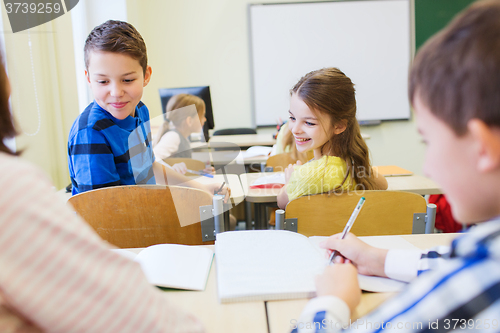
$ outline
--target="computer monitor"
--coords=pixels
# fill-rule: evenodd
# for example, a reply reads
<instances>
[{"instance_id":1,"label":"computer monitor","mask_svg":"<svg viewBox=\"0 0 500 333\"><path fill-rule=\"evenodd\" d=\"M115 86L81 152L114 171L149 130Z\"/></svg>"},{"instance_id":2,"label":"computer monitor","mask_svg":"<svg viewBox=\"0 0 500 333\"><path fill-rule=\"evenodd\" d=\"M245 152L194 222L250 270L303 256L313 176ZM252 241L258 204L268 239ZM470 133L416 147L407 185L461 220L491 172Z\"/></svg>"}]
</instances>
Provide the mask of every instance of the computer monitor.
<instances>
[{"instance_id":1,"label":"computer monitor","mask_svg":"<svg viewBox=\"0 0 500 333\"><path fill-rule=\"evenodd\" d=\"M210 90L209 86L200 86L198 87L170 88L165 88L159 89L162 107L162 112L165 118L166 106L170 98L175 95L180 94L189 94L197 96L201 98L205 102L206 108L206 121L203 127L203 131L206 142L209 140L208 130L214 128L214 123L212 106L211 99Z\"/></svg>"}]
</instances>

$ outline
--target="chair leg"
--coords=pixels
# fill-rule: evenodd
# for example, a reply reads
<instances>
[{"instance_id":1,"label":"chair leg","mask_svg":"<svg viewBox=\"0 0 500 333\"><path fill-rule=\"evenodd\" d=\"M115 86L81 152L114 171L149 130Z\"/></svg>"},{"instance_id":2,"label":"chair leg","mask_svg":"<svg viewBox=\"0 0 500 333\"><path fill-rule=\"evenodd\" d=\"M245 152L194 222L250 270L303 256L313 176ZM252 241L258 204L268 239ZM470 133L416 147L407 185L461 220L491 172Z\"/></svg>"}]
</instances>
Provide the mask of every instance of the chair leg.
<instances>
[{"instance_id":1,"label":"chair leg","mask_svg":"<svg viewBox=\"0 0 500 333\"><path fill-rule=\"evenodd\" d=\"M435 222L436 212L437 206L434 204L427 204L426 222L425 225L425 233L427 234L434 233Z\"/></svg>"}]
</instances>

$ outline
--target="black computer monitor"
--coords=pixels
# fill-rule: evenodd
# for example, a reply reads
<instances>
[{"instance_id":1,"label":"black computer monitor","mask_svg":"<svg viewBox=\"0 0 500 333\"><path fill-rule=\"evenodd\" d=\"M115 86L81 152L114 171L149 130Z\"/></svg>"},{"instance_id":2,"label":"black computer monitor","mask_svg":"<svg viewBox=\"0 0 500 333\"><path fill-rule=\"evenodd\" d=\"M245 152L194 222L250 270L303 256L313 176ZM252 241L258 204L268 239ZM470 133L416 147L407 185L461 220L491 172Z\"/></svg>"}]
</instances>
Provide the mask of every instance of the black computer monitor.
<instances>
[{"instance_id":1,"label":"black computer monitor","mask_svg":"<svg viewBox=\"0 0 500 333\"><path fill-rule=\"evenodd\" d=\"M162 107L162 112L165 118L166 106L170 98L175 95L180 94L189 94L197 96L201 98L205 102L206 108L206 121L203 127L203 131L206 142L209 140L208 130L214 128L214 123L212 106L211 99L210 90L209 86L200 86L198 87L170 88L165 88L159 89Z\"/></svg>"}]
</instances>

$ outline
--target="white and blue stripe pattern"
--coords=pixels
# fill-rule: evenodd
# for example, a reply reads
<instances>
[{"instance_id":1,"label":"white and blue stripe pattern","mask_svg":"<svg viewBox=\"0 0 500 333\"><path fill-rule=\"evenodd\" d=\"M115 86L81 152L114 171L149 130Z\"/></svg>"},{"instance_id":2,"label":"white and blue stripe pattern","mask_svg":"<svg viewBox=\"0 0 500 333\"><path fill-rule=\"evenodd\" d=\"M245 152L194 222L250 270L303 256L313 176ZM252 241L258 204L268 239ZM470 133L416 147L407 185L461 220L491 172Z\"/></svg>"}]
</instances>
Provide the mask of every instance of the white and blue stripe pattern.
<instances>
[{"instance_id":1,"label":"white and blue stripe pattern","mask_svg":"<svg viewBox=\"0 0 500 333\"><path fill-rule=\"evenodd\" d=\"M454 241L450 251L446 252L442 246L423 254L418 266L422 274L403 291L383 304L367 316L361 319L365 323L351 329L357 332L379 332L383 330L411 332L445 332L462 331L460 327L472 328L486 332L500 332L500 220L494 220L479 225ZM336 332L335 325L329 325L329 332ZM334 319L335 312L327 313L327 318ZM439 325L430 327L437 320ZM496 319L496 325L491 324ZM489 322L489 328L484 324ZM403 325L400 329L397 325ZM387 327L388 322L392 323Z\"/></svg>"},{"instance_id":2,"label":"white and blue stripe pattern","mask_svg":"<svg viewBox=\"0 0 500 333\"><path fill-rule=\"evenodd\" d=\"M152 167L154 156L151 145L151 132L149 122L149 112L146 106L140 101L136 108L134 117L130 116L122 120L114 118L110 113L103 109L94 100L75 121L71 129L68 141L68 162L71 180L73 185L73 194L104 187L120 185L156 184Z\"/></svg>"}]
</instances>

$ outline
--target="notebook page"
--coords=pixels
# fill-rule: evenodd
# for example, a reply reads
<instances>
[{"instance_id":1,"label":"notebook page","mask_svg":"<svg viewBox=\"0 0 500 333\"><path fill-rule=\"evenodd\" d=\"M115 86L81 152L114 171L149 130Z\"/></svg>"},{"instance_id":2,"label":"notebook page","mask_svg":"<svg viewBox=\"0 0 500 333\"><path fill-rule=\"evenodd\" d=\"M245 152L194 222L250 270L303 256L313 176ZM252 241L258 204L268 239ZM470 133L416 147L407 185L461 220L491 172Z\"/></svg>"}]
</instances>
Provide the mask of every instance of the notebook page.
<instances>
[{"instance_id":1,"label":"notebook page","mask_svg":"<svg viewBox=\"0 0 500 333\"><path fill-rule=\"evenodd\" d=\"M284 172L279 172L277 173L273 173L268 175L262 176L258 178L250 184L250 187L257 187L262 185L273 184L285 184L285 176Z\"/></svg>"},{"instance_id":2,"label":"notebook page","mask_svg":"<svg viewBox=\"0 0 500 333\"><path fill-rule=\"evenodd\" d=\"M249 158L257 156L267 156L272 151L272 147L264 146L252 146L247 149L247 150L242 152L243 159L244 158Z\"/></svg>"},{"instance_id":3,"label":"notebook page","mask_svg":"<svg viewBox=\"0 0 500 333\"><path fill-rule=\"evenodd\" d=\"M215 246L216 258L218 295L221 302L261 300L271 300L313 297L315 292L314 277L322 272L325 266L325 260L319 250L313 246L305 236L292 232L280 230L252 230L248 231L227 232L218 234Z\"/></svg>"},{"instance_id":4,"label":"notebook page","mask_svg":"<svg viewBox=\"0 0 500 333\"><path fill-rule=\"evenodd\" d=\"M151 284L163 287L193 290L204 290L205 288L213 258L213 251L208 248L197 246L192 246L172 244L159 244L147 248L143 250L135 257L135 261L139 262L144 273Z\"/></svg>"},{"instance_id":5,"label":"notebook page","mask_svg":"<svg viewBox=\"0 0 500 333\"><path fill-rule=\"evenodd\" d=\"M360 287L363 290L374 292L393 292L401 290L408 283L382 277L369 276L358 274L358 279ZM368 237L359 237L359 239L372 246L387 249L413 249L421 250L416 247L401 237L397 236L372 236ZM327 251L319 248L319 243L326 240L329 237L317 236L313 236L308 239L324 254Z\"/></svg>"}]
</instances>

